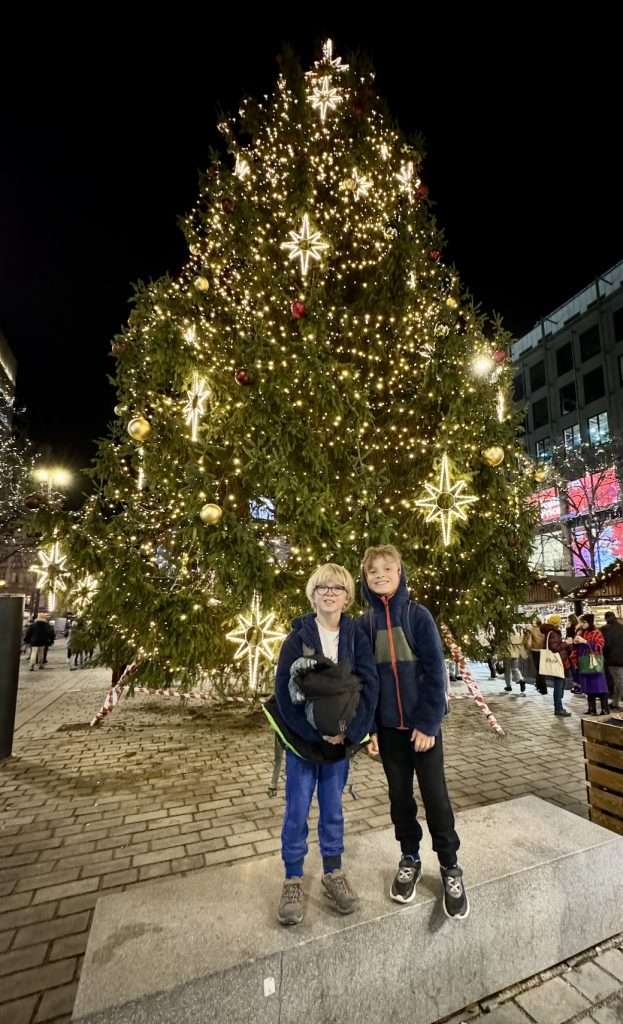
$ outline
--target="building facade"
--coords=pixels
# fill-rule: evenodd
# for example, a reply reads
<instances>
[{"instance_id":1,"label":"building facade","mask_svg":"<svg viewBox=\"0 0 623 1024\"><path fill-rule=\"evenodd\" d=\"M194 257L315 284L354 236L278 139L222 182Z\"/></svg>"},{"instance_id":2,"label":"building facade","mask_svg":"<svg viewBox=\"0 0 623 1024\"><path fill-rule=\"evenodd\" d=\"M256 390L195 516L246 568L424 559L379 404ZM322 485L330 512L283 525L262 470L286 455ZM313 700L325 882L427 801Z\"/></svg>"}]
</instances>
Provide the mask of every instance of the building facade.
<instances>
[{"instance_id":1,"label":"building facade","mask_svg":"<svg viewBox=\"0 0 623 1024\"><path fill-rule=\"evenodd\" d=\"M569 452L583 443L598 445L615 437L623 438L623 260L552 313L512 346L515 399L525 407L525 448L536 461L548 462L554 446L563 445ZM623 553L623 508L621 490L623 483L613 466L610 474L590 474L575 482L576 503L561 502L556 488L546 486L534 496L541 522L533 553L533 568L548 573L587 575L586 554L590 540L586 531L595 529L595 514L599 520L598 541L590 555L598 572Z\"/></svg>"}]
</instances>

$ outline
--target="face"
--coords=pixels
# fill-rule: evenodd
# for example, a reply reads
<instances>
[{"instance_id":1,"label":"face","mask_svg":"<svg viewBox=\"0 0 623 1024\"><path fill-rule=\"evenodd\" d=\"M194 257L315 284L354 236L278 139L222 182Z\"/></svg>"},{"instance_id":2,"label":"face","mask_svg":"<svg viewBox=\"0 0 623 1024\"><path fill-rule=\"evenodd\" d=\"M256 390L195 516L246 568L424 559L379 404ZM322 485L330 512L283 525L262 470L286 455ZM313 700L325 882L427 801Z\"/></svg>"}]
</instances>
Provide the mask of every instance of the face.
<instances>
[{"instance_id":1,"label":"face","mask_svg":"<svg viewBox=\"0 0 623 1024\"><path fill-rule=\"evenodd\" d=\"M313 598L314 606L316 610L326 614L343 611L348 601L348 592L342 583L332 578L328 578L325 582L317 585L314 591Z\"/></svg>"},{"instance_id":2,"label":"face","mask_svg":"<svg viewBox=\"0 0 623 1024\"><path fill-rule=\"evenodd\" d=\"M372 592L381 596L390 596L394 594L398 588L401 576L401 565L393 559L387 558L381 556L375 559L366 569L366 579L369 587Z\"/></svg>"}]
</instances>

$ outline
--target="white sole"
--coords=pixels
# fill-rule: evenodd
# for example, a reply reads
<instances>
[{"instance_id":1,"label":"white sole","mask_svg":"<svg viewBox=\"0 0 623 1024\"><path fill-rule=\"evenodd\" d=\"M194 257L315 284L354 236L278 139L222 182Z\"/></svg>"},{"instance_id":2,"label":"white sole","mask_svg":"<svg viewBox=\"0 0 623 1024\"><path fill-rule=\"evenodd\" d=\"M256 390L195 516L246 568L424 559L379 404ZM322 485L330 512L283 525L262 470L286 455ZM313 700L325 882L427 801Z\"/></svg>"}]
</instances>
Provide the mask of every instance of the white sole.
<instances>
[{"instance_id":1,"label":"white sole","mask_svg":"<svg viewBox=\"0 0 623 1024\"><path fill-rule=\"evenodd\" d=\"M445 900L442 899L442 904L444 913L447 918L451 920L466 920L470 913L470 904L468 898L466 894L467 903L467 907L464 913L460 915L453 915L449 914L446 908L445 904Z\"/></svg>"},{"instance_id":2,"label":"white sole","mask_svg":"<svg viewBox=\"0 0 623 1024\"><path fill-rule=\"evenodd\" d=\"M405 898L399 895L393 894L390 886L389 896L393 901L404 905L412 902L415 900L417 888L417 884L410 897Z\"/></svg>"}]
</instances>

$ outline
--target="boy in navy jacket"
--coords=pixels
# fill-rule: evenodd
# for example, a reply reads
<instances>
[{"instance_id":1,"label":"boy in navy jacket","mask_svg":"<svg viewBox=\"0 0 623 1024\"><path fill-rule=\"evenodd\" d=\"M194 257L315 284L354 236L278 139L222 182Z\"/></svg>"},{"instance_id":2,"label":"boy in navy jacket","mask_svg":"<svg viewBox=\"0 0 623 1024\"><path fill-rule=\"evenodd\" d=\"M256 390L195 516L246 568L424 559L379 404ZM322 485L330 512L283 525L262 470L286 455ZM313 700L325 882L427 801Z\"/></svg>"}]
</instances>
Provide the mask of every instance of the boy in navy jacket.
<instances>
[{"instance_id":1,"label":"boy in navy jacket","mask_svg":"<svg viewBox=\"0 0 623 1024\"><path fill-rule=\"evenodd\" d=\"M293 629L282 645L277 668L275 696L279 714L294 741L286 751L286 802L282 832L282 857L285 867L285 877L278 913L280 924L291 925L301 923L304 914L303 865L307 851L308 817L314 791L317 787L319 810L319 837L323 868L322 886L338 912L348 914L355 909L357 899L342 869L344 823L342 809L342 795L347 779L349 762L347 751L368 737L373 722L378 696L378 677L369 639L356 631L354 621L343 612L354 600L354 584L350 573L343 567L330 563L316 569L307 583L306 594L314 612L293 620ZM321 736L308 721L304 704L292 702L289 685L291 670L299 659L323 655L338 664L348 659L353 672L361 681L361 690L356 713L344 731L332 736ZM312 744L314 759L303 756L297 751L297 737L304 741L298 749L305 752Z\"/></svg>"},{"instance_id":2,"label":"boy in navy jacket","mask_svg":"<svg viewBox=\"0 0 623 1024\"><path fill-rule=\"evenodd\" d=\"M457 858L460 842L454 826L454 817L447 790L444 774L441 723L446 710L446 670L441 639L433 617L426 608L410 600L399 551L392 545L367 548L362 563L362 592L370 607L357 622L357 631L371 639L380 679L380 696L376 718L377 731L367 748L371 754L380 753L389 788L391 816L402 854L398 870L390 889L390 897L400 903L412 903L422 871L419 848L422 836L413 789L416 773L435 852L439 858L444 894L444 910L447 916L463 920L469 914L469 904Z\"/></svg>"}]
</instances>

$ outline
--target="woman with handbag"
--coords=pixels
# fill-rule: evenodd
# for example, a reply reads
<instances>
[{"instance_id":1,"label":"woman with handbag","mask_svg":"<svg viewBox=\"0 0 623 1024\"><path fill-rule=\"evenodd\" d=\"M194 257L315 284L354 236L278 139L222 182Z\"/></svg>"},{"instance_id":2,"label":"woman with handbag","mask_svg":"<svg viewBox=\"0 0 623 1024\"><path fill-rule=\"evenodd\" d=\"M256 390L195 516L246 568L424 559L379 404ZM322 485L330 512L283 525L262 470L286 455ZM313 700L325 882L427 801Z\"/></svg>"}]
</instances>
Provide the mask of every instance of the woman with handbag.
<instances>
[{"instance_id":1,"label":"woman with handbag","mask_svg":"<svg viewBox=\"0 0 623 1024\"><path fill-rule=\"evenodd\" d=\"M539 692L546 693L548 684L552 685L553 690L554 714L558 717L570 717L570 712L566 711L562 703L565 683L565 671L562 656L565 650L560 629L561 621L560 615L554 614L548 617L547 623L540 625L540 630L544 638L544 648L538 651L538 669L537 688ZM542 684L543 690L539 686L539 680Z\"/></svg>"},{"instance_id":2,"label":"woman with handbag","mask_svg":"<svg viewBox=\"0 0 623 1024\"><path fill-rule=\"evenodd\" d=\"M603 650L605 642L602 632L594 627L594 614L587 613L580 617L578 630L573 641L573 649L571 653L571 662L577 672L577 678L580 686L587 697L588 705L587 713L591 715L597 715L596 702L599 696L602 716L609 713L608 698L608 688L604 668Z\"/></svg>"}]
</instances>

